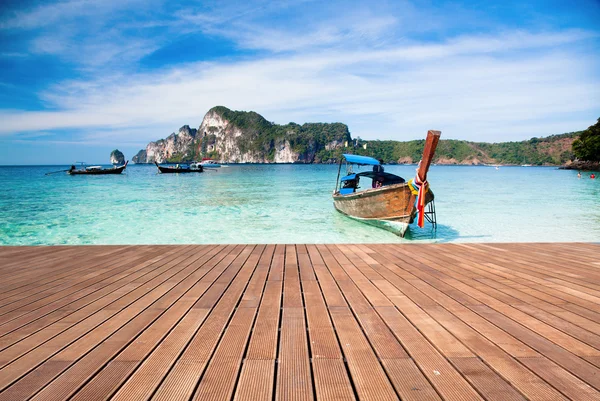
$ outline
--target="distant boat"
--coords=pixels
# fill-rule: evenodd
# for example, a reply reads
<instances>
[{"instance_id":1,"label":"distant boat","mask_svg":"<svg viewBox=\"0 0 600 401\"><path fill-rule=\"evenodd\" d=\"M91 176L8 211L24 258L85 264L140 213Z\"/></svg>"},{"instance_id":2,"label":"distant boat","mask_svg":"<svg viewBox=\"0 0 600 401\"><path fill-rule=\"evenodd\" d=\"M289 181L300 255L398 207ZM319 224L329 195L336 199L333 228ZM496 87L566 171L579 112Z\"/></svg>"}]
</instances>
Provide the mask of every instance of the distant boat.
<instances>
[{"instance_id":1,"label":"distant boat","mask_svg":"<svg viewBox=\"0 0 600 401\"><path fill-rule=\"evenodd\" d=\"M123 165L110 168L104 168L101 166L86 166L78 170L73 164L67 172L70 175L99 175L116 174L120 174L127 168L128 161Z\"/></svg>"},{"instance_id":2,"label":"distant boat","mask_svg":"<svg viewBox=\"0 0 600 401\"><path fill-rule=\"evenodd\" d=\"M524 164L520 166L524 167L530 167L533 165L529 164Z\"/></svg>"},{"instance_id":3,"label":"distant boat","mask_svg":"<svg viewBox=\"0 0 600 401\"><path fill-rule=\"evenodd\" d=\"M498 171L500 166L496 165L495 167L496 171L497 169Z\"/></svg>"},{"instance_id":4,"label":"distant boat","mask_svg":"<svg viewBox=\"0 0 600 401\"><path fill-rule=\"evenodd\" d=\"M155 161L154 163L157 167L160 173L202 173L204 170L203 166L199 163L185 164L177 164L176 166L172 167L161 166Z\"/></svg>"},{"instance_id":5,"label":"distant boat","mask_svg":"<svg viewBox=\"0 0 600 401\"><path fill-rule=\"evenodd\" d=\"M401 177L388 173L370 171L355 173L351 170L353 165L364 166L379 166L380 162L374 158L349 154L344 154L339 167L337 184L333 196L334 206L337 211L353 219L385 229L403 237L418 212L418 223L420 227L424 227L424 219L435 222L434 211L429 212L426 217L425 208L434 198L433 194L429 189L426 179L428 170L434 155L441 132L429 130L423 154L414 180L407 182ZM358 192L360 178L370 178L373 184L371 188ZM345 159L347 167L347 174L339 180L342 164ZM414 202L418 199L417 207Z\"/></svg>"},{"instance_id":6,"label":"distant boat","mask_svg":"<svg viewBox=\"0 0 600 401\"><path fill-rule=\"evenodd\" d=\"M200 164L204 167L211 168L220 168L222 165L214 160L210 159L203 159Z\"/></svg>"}]
</instances>

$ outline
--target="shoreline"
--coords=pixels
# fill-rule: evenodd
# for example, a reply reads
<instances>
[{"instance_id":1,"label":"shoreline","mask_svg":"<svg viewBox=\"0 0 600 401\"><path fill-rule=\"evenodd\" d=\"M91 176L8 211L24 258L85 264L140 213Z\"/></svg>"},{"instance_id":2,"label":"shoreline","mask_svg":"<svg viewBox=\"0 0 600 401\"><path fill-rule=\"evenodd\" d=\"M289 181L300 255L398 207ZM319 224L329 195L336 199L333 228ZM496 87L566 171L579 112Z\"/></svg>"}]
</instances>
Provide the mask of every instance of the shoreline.
<instances>
[{"instance_id":1,"label":"shoreline","mask_svg":"<svg viewBox=\"0 0 600 401\"><path fill-rule=\"evenodd\" d=\"M559 167L559 169L564 170L570 170L591 171L600 171L600 162L578 161L565 166Z\"/></svg>"}]
</instances>

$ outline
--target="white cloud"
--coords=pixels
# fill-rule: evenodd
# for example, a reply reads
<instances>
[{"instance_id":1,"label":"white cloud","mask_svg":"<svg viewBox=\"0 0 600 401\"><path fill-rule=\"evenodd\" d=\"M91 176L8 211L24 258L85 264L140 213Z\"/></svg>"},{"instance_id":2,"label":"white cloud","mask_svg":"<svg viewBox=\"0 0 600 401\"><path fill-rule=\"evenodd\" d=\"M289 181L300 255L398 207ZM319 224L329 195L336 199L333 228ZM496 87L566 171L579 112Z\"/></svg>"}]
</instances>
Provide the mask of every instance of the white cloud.
<instances>
[{"instance_id":1,"label":"white cloud","mask_svg":"<svg viewBox=\"0 0 600 401\"><path fill-rule=\"evenodd\" d=\"M101 140L142 142L166 136L184 124L198 126L204 113L217 103L235 109L254 110L277 122L340 121L348 124L353 134L366 138L405 139L420 137L427 128L442 128L446 137L480 140L520 139L582 128L593 122L600 107L600 61L585 43L598 40L598 32L566 30L533 33L527 30L493 29L497 33L458 35L444 41L437 39L448 26L459 26L465 11L417 8L407 1L352 8L343 4L295 8L301 1L266 1L211 5L184 9L160 0L69 0L16 12L0 21L0 30L30 30L34 37L29 43L31 53L55 55L79 67L90 78L60 82L38 94L49 108L45 111L0 110L0 135L11 136L38 131L82 130L79 139L91 144ZM190 34L219 36L234 41L239 48L253 50L253 59L228 58L218 62L197 62L140 74L135 63L171 40ZM436 32L425 40L416 40L410 32ZM0 57L15 57L26 53L10 51ZM159 27L160 35L145 34ZM469 24L478 25L471 12ZM281 10L286 18L276 18Z\"/></svg>"},{"instance_id":2,"label":"white cloud","mask_svg":"<svg viewBox=\"0 0 600 401\"><path fill-rule=\"evenodd\" d=\"M28 41L28 46L20 54L27 50L28 54L56 56L88 72L94 69L123 68L151 53L158 49L163 38L144 34L146 30L161 26L159 22L150 20L138 21L139 17L148 18L145 10L151 10L158 0L68 0L38 6L33 8L16 11L0 20L0 34L4 31L9 32L13 35L17 32L27 31L31 37Z\"/></svg>"},{"instance_id":3,"label":"white cloud","mask_svg":"<svg viewBox=\"0 0 600 401\"><path fill-rule=\"evenodd\" d=\"M40 130L79 129L88 130L87 141L109 129L123 137L122 141L158 139L185 124L198 126L204 113L214 105L224 105L234 109L254 110L277 122L340 121L348 124L353 134L372 139L412 139L433 127L442 129L447 137L486 141L527 138L583 128L592 123L600 103L600 81L597 58L577 53L574 45L589 37L589 32L569 31L561 33L533 34L525 32L492 36L463 37L438 44L416 44L366 51L322 51L226 63L197 63L149 74L107 76L95 81L76 81L60 84L44 94L44 99L57 107L57 111L31 112L3 112L0 133L5 135Z\"/></svg>"},{"instance_id":4,"label":"white cloud","mask_svg":"<svg viewBox=\"0 0 600 401\"><path fill-rule=\"evenodd\" d=\"M329 21L322 23L313 30L308 30L303 26L285 30L281 29L265 28L261 26L242 24L237 24L234 29L228 28L211 29L207 32L217 33L235 40L242 48L268 50L274 52L285 52L336 46L351 43L356 46L366 46L381 45L383 36L396 25L397 21L395 17L390 16L384 17L367 17L363 16L359 18L355 17L349 18L341 18L336 21Z\"/></svg>"}]
</instances>

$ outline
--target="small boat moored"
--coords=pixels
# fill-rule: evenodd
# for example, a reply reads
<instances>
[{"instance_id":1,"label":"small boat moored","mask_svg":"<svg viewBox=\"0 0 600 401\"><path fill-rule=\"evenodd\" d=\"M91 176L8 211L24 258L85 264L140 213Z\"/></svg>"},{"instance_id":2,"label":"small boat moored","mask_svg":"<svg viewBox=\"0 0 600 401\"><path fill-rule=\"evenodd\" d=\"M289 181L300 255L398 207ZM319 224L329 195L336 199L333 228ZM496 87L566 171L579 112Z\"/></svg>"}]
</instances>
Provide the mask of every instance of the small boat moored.
<instances>
[{"instance_id":1,"label":"small boat moored","mask_svg":"<svg viewBox=\"0 0 600 401\"><path fill-rule=\"evenodd\" d=\"M208 168L220 168L222 165L214 160L210 159L203 159L200 163L203 167Z\"/></svg>"},{"instance_id":2,"label":"small boat moored","mask_svg":"<svg viewBox=\"0 0 600 401\"><path fill-rule=\"evenodd\" d=\"M124 165L120 166L116 166L111 168L104 168L101 166L87 166L80 169L76 169L75 165L72 165L68 171L67 169L67 174L72 175L101 175L116 174L120 174L127 168L128 160Z\"/></svg>"},{"instance_id":3,"label":"small boat moored","mask_svg":"<svg viewBox=\"0 0 600 401\"><path fill-rule=\"evenodd\" d=\"M200 163L182 164L178 164L174 167L160 166L156 161L154 162L157 167L160 173L200 173L204 172L204 168Z\"/></svg>"},{"instance_id":4,"label":"small boat moored","mask_svg":"<svg viewBox=\"0 0 600 401\"><path fill-rule=\"evenodd\" d=\"M434 197L426 180L428 170L434 155L441 132L429 130L422 158L418 166L415 178L406 182L403 178L393 174L383 172L380 161L370 157L348 154L344 154L338 172L338 178L333 196L334 206L337 211L353 219L385 229L403 237L418 213L418 225L423 228L425 219L435 224L435 212L432 207L429 212L425 212L425 206L433 201ZM369 178L372 184L370 188L357 192L361 178ZM373 171L355 173L352 169L354 165L361 166L374 166ZM341 166L345 159L347 168L346 175L340 179Z\"/></svg>"}]
</instances>

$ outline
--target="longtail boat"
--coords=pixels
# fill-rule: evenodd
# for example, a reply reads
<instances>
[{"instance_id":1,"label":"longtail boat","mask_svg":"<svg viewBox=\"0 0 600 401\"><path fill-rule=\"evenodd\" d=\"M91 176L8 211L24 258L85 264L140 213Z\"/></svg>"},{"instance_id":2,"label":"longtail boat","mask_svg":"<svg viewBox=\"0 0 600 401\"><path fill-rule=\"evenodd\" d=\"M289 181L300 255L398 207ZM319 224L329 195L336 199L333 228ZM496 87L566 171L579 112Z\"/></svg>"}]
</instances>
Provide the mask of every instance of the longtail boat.
<instances>
[{"instance_id":1,"label":"longtail boat","mask_svg":"<svg viewBox=\"0 0 600 401\"><path fill-rule=\"evenodd\" d=\"M88 166L77 170L73 164L67 172L68 174L73 175L99 175L116 174L120 174L127 168L128 160L124 165L112 167L113 168L104 168L101 166Z\"/></svg>"},{"instance_id":2,"label":"longtail boat","mask_svg":"<svg viewBox=\"0 0 600 401\"><path fill-rule=\"evenodd\" d=\"M418 215L418 225L423 228L425 219L425 206L431 202L434 198L427 182L427 173L433 158L441 132L430 130L428 133L422 158L417 169L415 178L407 182L401 177L382 171L380 161L370 157L348 154L344 154L339 167L336 188L333 194L334 206L336 210L353 219L388 230L402 237ZM360 191L358 186L361 178L371 178L372 188ZM355 173L351 170L354 165L363 166L374 166L372 171ZM346 162L346 175L340 179L341 167Z\"/></svg>"},{"instance_id":3,"label":"longtail boat","mask_svg":"<svg viewBox=\"0 0 600 401\"><path fill-rule=\"evenodd\" d=\"M172 167L161 166L156 162L154 162L158 169L160 173L202 173L204 170L203 166L199 163L193 163L189 165L183 165L177 164L176 166Z\"/></svg>"}]
</instances>

